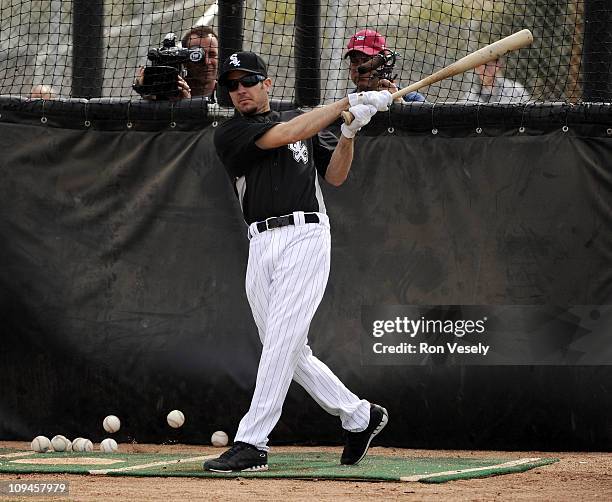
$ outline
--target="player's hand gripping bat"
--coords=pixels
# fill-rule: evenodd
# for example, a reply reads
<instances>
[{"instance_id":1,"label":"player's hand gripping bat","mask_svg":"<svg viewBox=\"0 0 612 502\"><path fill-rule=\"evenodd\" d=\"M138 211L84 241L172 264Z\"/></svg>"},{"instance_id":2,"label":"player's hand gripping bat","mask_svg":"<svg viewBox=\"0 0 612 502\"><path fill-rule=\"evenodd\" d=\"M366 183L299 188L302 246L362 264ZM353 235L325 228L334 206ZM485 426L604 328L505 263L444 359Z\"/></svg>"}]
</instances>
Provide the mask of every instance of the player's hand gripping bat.
<instances>
[{"instance_id":1,"label":"player's hand gripping bat","mask_svg":"<svg viewBox=\"0 0 612 502\"><path fill-rule=\"evenodd\" d=\"M400 97L442 80L462 73L499 58L508 52L529 46L533 41L533 36L529 29L524 29L484 47L464 57L444 68L415 83L392 94L393 99ZM350 112L345 111L341 113L345 123L350 124L354 118Z\"/></svg>"}]
</instances>

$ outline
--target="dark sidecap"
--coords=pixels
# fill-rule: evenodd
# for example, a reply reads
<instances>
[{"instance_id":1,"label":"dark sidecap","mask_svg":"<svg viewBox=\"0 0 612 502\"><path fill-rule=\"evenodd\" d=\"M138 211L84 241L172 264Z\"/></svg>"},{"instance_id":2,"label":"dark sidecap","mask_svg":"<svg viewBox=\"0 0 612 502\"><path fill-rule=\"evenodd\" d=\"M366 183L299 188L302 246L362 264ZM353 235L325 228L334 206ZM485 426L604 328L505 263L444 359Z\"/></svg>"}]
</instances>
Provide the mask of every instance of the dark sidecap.
<instances>
[{"instance_id":1,"label":"dark sidecap","mask_svg":"<svg viewBox=\"0 0 612 502\"><path fill-rule=\"evenodd\" d=\"M249 73L262 75L267 78L267 68L265 63L261 57L252 52L238 52L229 56L221 65L218 81L220 85L224 85L229 72L236 70L242 70Z\"/></svg>"}]
</instances>

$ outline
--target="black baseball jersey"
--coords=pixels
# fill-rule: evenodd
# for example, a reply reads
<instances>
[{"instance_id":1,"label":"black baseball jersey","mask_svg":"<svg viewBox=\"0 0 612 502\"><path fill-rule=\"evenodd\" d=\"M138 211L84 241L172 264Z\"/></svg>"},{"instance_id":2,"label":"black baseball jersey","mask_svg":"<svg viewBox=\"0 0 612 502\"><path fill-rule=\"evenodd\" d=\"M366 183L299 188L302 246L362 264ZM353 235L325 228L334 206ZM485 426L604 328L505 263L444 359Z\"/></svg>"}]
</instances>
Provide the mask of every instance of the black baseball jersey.
<instances>
[{"instance_id":1,"label":"black baseball jersey","mask_svg":"<svg viewBox=\"0 0 612 502\"><path fill-rule=\"evenodd\" d=\"M217 153L234 183L236 193L239 199L247 224L273 217L289 214L295 211L326 213L322 194L317 176L317 172L324 177L330 159L338 139L326 130L310 139L268 150L261 149L254 144L263 134L278 123L286 121L296 116L297 112L280 112L270 111L262 114L243 116L237 113L233 118L222 123L215 132L214 141Z\"/></svg>"}]
</instances>

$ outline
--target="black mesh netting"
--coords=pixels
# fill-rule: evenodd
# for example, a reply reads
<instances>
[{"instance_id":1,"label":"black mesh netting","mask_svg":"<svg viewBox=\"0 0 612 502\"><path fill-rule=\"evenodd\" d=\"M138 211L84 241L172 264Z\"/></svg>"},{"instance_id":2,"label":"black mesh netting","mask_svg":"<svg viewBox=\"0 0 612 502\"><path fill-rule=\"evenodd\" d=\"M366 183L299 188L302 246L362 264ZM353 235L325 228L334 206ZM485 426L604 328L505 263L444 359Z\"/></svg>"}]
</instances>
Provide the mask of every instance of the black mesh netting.
<instances>
[{"instance_id":1,"label":"black mesh netting","mask_svg":"<svg viewBox=\"0 0 612 502\"><path fill-rule=\"evenodd\" d=\"M344 95L355 86L349 78L349 60L344 57L349 38L362 29L372 29L386 37L386 47L398 53L391 75L400 86L415 82L480 47L527 27L534 33L534 45L506 55L495 75L511 89L498 98L487 96L479 72L471 71L421 89L428 102L451 102L480 99L489 102L562 102L599 101L607 99L610 56L612 45L607 22L612 18L610 2L591 0L393 0L353 0L291 1L251 0L230 2L203 0L152 1L134 0L58 0L46 1L2 0L0 10L0 94L39 97L115 97L141 99L131 88L139 67L151 65L147 57L150 48L160 48L165 35L173 31L178 41L193 26L208 26L219 35L218 53L222 57L239 48L260 53L267 62L275 83L272 98L302 104L327 103ZM214 55L206 45L204 59L197 64L215 66ZM189 78L195 78L197 63L192 63Z\"/></svg>"}]
</instances>

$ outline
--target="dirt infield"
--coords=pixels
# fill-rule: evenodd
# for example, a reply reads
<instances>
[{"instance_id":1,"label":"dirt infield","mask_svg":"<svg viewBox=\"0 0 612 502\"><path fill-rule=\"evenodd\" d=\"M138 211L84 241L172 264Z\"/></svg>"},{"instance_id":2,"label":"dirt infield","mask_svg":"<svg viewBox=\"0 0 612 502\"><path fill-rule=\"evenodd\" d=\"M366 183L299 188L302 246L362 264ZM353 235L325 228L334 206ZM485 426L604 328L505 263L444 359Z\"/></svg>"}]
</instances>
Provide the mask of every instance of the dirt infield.
<instances>
[{"instance_id":1,"label":"dirt infield","mask_svg":"<svg viewBox=\"0 0 612 502\"><path fill-rule=\"evenodd\" d=\"M403 457L444 457L453 456L485 458L542 456L559 458L560 462L521 473L437 484L409 483L380 483L345 481L317 481L249 479L147 478L36 474L38 475L14 475L0 474L0 481L46 481L70 483L70 496L66 498L34 497L13 498L9 500L52 500L93 501L114 499L166 502L170 500L238 500L287 501L313 500L346 501L373 499L396 500L454 501L461 500L612 500L612 454L606 453L463 451L446 451L415 450L376 447L370 451L378 455L388 455ZM191 452L201 454L219 453L224 450L205 446L121 444L122 451L138 453L159 452ZM328 451L340 454L340 448L320 447L277 447L270 451ZM0 442L0 447L27 449L30 445L20 442Z\"/></svg>"}]
</instances>

